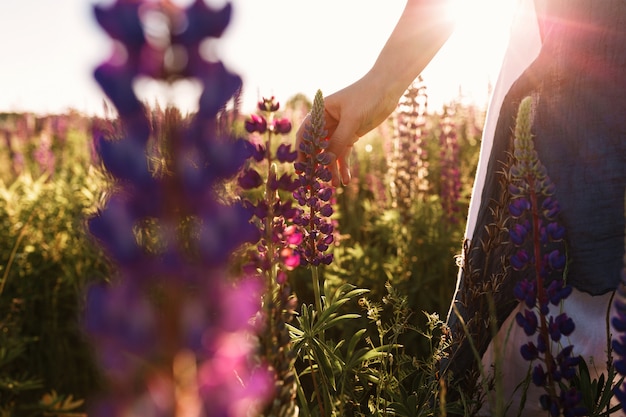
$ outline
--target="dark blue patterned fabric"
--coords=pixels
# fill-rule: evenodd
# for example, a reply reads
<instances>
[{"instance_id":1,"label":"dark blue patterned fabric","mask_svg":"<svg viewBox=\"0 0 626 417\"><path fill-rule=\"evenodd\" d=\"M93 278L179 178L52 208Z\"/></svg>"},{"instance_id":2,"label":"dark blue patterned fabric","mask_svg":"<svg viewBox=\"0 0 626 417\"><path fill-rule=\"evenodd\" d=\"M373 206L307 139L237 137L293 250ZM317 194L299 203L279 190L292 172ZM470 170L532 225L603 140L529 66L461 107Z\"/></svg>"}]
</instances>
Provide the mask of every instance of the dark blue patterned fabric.
<instances>
[{"instance_id":1,"label":"dark blue patterned fabric","mask_svg":"<svg viewBox=\"0 0 626 417\"><path fill-rule=\"evenodd\" d=\"M512 290L524 274L505 267L510 256L511 245L500 245L485 251L482 244L489 239L488 228L498 220L494 213L503 192L501 172L511 153L516 114L521 100L528 96L534 97L533 125L534 143L539 157L556 188L555 196L562 206L559 221L567 230L568 260L567 283L580 290L596 296L615 289L619 283L624 253L624 206L626 179L626 0L548 0L546 15L539 18L543 42L540 54L513 85L506 96L499 115L475 229L465 261L473 274L462 273L454 302L474 336L474 343L481 354L485 352L491 338L490 330L485 325L488 315L487 300L472 297L486 280L501 279L496 289L485 286L495 302L497 320L499 326L518 304ZM467 375L467 370L475 369L476 361L465 339L452 347L451 358L443 365L461 378ZM458 318L451 312L448 322L456 336L463 335Z\"/></svg>"}]
</instances>

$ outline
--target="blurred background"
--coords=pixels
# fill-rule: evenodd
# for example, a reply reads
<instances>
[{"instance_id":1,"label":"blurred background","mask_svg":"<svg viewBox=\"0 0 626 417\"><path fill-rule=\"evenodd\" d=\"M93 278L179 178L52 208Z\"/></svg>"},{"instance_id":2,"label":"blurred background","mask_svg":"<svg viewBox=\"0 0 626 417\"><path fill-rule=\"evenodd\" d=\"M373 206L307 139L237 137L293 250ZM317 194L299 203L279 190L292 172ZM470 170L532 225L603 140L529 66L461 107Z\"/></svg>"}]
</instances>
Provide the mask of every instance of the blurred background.
<instances>
[{"instance_id":1,"label":"blurred background","mask_svg":"<svg viewBox=\"0 0 626 417\"><path fill-rule=\"evenodd\" d=\"M318 88L326 95L356 80L370 68L402 11L405 1L357 0L320 0L313 2L298 0L232 0L234 10L232 22L224 36L215 47L220 58L244 79L243 111L251 110L260 97L273 95L283 101L298 93L302 93L311 99ZM0 53L2 64L0 83L0 112L60 113L72 109L88 115L101 113L103 96L91 75L93 68L109 55L111 45L92 17L93 4L110 4L110 0L100 2L80 0L7 0L0 2ZM487 102L490 85L494 83L506 43L513 0L458 0L452 11L458 18L457 31L422 75L429 87L431 105L436 108L453 98L466 100L481 105ZM139 82L137 87L146 99L167 102L173 94L155 83ZM176 105L183 109L192 109L198 93L191 85L176 85ZM226 2L220 0L211 0L209 4L220 7ZM177 0L183 4L191 0Z\"/></svg>"}]
</instances>

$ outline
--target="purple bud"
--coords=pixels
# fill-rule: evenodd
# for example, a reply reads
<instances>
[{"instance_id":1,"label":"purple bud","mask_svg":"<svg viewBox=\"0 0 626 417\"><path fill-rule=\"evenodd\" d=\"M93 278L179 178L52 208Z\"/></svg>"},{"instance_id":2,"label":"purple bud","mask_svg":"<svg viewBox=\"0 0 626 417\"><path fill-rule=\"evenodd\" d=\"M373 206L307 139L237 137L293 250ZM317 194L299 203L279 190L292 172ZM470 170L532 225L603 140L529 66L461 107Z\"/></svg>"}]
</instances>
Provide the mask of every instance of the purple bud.
<instances>
[{"instance_id":1,"label":"purple bud","mask_svg":"<svg viewBox=\"0 0 626 417\"><path fill-rule=\"evenodd\" d=\"M509 205L509 210L510 214L514 217L521 217L526 211L530 209L530 203L527 199L523 198L515 198Z\"/></svg>"},{"instance_id":2,"label":"purple bud","mask_svg":"<svg viewBox=\"0 0 626 417\"><path fill-rule=\"evenodd\" d=\"M568 317L566 313L563 313L555 318L555 323L558 327L560 333L565 336L569 336L575 329L575 325L572 319Z\"/></svg>"},{"instance_id":3,"label":"purple bud","mask_svg":"<svg viewBox=\"0 0 626 417\"><path fill-rule=\"evenodd\" d=\"M333 229L333 225L329 222L325 222L319 226L319 231L324 234L329 235L332 233Z\"/></svg>"},{"instance_id":4,"label":"purple bud","mask_svg":"<svg viewBox=\"0 0 626 417\"><path fill-rule=\"evenodd\" d=\"M278 180L278 188L289 192L292 192L298 188L298 183L294 180L292 180L291 174L285 173L281 175L281 176Z\"/></svg>"},{"instance_id":5,"label":"purple bud","mask_svg":"<svg viewBox=\"0 0 626 417\"><path fill-rule=\"evenodd\" d=\"M526 250L520 248L515 254L511 256L510 260L512 267L516 270L522 270L529 264L530 258Z\"/></svg>"},{"instance_id":6,"label":"purple bud","mask_svg":"<svg viewBox=\"0 0 626 417\"><path fill-rule=\"evenodd\" d=\"M560 206L557 200L551 197L547 197L542 204L542 208L544 216L549 219L553 219L560 211Z\"/></svg>"},{"instance_id":7,"label":"purple bud","mask_svg":"<svg viewBox=\"0 0 626 417\"><path fill-rule=\"evenodd\" d=\"M560 253L558 250L554 250L548 254L548 263L552 269L557 270L557 271L561 270L565 267L566 261L566 257L565 255Z\"/></svg>"},{"instance_id":8,"label":"purple bud","mask_svg":"<svg viewBox=\"0 0 626 417\"><path fill-rule=\"evenodd\" d=\"M547 375L544 370L541 364L537 364L533 369L532 374L532 380L535 385L540 387L544 386L545 383L547 378Z\"/></svg>"},{"instance_id":9,"label":"purple bud","mask_svg":"<svg viewBox=\"0 0 626 417\"><path fill-rule=\"evenodd\" d=\"M329 247L328 245L323 242L320 242L316 244L316 249L321 252L325 252Z\"/></svg>"},{"instance_id":10,"label":"purple bud","mask_svg":"<svg viewBox=\"0 0 626 417\"><path fill-rule=\"evenodd\" d=\"M559 241L563 239L565 235L565 228L561 226L556 222L552 222L547 225L546 230L548 235L552 241Z\"/></svg>"},{"instance_id":11,"label":"purple bud","mask_svg":"<svg viewBox=\"0 0 626 417\"><path fill-rule=\"evenodd\" d=\"M519 312L516 315L516 321L520 327L522 327L527 335L530 336L536 332L538 324L538 320L536 315L533 311L525 310L523 314Z\"/></svg>"},{"instance_id":12,"label":"purple bud","mask_svg":"<svg viewBox=\"0 0 626 417\"><path fill-rule=\"evenodd\" d=\"M238 184L245 190L247 190L259 187L263 182L263 180L260 175L256 170L252 169L247 169L238 179Z\"/></svg>"},{"instance_id":13,"label":"purple bud","mask_svg":"<svg viewBox=\"0 0 626 417\"><path fill-rule=\"evenodd\" d=\"M303 162L296 162L294 165L294 170L295 168L296 172L304 172L306 168L306 164Z\"/></svg>"},{"instance_id":14,"label":"purple bud","mask_svg":"<svg viewBox=\"0 0 626 417\"><path fill-rule=\"evenodd\" d=\"M328 187L322 187L318 193L318 195L319 199L325 202L328 202L332 196L333 191L332 188Z\"/></svg>"},{"instance_id":15,"label":"purple bud","mask_svg":"<svg viewBox=\"0 0 626 417\"><path fill-rule=\"evenodd\" d=\"M521 301L525 301L528 308L533 308L536 303L536 287L535 281L530 281L525 279L522 281L518 282L514 288L514 294L517 299Z\"/></svg>"},{"instance_id":16,"label":"purple bud","mask_svg":"<svg viewBox=\"0 0 626 417\"><path fill-rule=\"evenodd\" d=\"M265 133L267 129L267 122L264 117L257 115L253 114L250 115L250 119L245 121L245 128L248 133L252 133L257 132L261 134Z\"/></svg>"},{"instance_id":17,"label":"purple bud","mask_svg":"<svg viewBox=\"0 0 626 417\"><path fill-rule=\"evenodd\" d=\"M523 244L528 231L523 225L519 224L515 224L510 228L509 233L509 235L513 243L518 246Z\"/></svg>"},{"instance_id":18,"label":"purple bud","mask_svg":"<svg viewBox=\"0 0 626 417\"><path fill-rule=\"evenodd\" d=\"M531 361L536 359L539 357L539 353L536 346L532 342L528 342L528 343L521 346L520 350L522 357L526 360Z\"/></svg>"},{"instance_id":19,"label":"purple bud","mask_svg":"<svg viewBox=\"0 0 626 417\"><path fill-rule=\"evenodd\" d=\"M317 176L320 180L324 182L328 182L331 181L332 177L331 171L324 167L321 167L323 168L317 170Z\"/></svg>"},{"instance_id":20,"label":"purple bud","mask_svg":"<svg viewBox=\"0 0 626 417\"><path fill-rule=\"evenodd\" d=\"M520 187L514 184L510 183L508 186L508 190L510 194L514 197L521 197L523 194L523 189Z\"/></svg>"},{"instance_id":21,"label":"purple bud","mask_svg":"<svg viewBox=\"0 0 626 417\"><path fill-rule=\"evenodd\" d=\"M321 256L320 262L325 265L329 265L332 263L333 259L333 254L331 253L329 254L325 254Z\"/></svg>"},{"instance_id":22,"label":"purple bud","mask_svg":"<svg viewBox=\"0 0 626 417\"><path fill-rule=\"evenodd\" d=\"M282 144L277 147L276 153L276 158L281 162L286 163L290 163L295 161L297 157L297 151L291 151L291 145L287 144Z\"/></svg>"},{"instance_id":23,"label":"purple bud","mask_svg":"<svg viewBox=\"0 0 626 417\"><path fill-rule=\"evenodd\" d=\"M316 157L317 161L323 165L327 165L331 163L332 159L332 158L329 153L324 152L319 154Z\"/></svg>"},{"instance_id":24,"label":"purple bud","mask_svg":"<svg viewBox=\"0 0 626 417\"><path fill-rule=\"evenodd\" d=\"M320 209L320 214L324 216L324 217L328 217L332 215L333 213L333 209L331 204L324 204Z\"/></svg>"},{"instance_id":25,"label":"purple bud","mask_svg":"<svg viewBox=\"0 0 626 417\"><path fill-rule=\"evenodd\" d=\"M572 291L572 287L564 285L562 280L557 279L550 282L547 288L546 292L551 303L556 306L564 299L570 295Z\"/></svg>"},{"instance_id":26,"label":"purple bud","mask_svg":"<svg viewBox=\"0 0 626 417\"><path fill-rule=\"evenodd\" d=\"M542 194L546 196L550 196L554 194L556 187L554 183L548 178L547 178L542 182L541 187Z\"/></svg>"},{"instance_id":27,"label":"purple bud","mask_svg":"<svg viewBox=\"0 0 626 417\"><path fill-rule=\"evenodd\" d=\"M265 97L260 101L258 102L257 106L260 111L269 112L275 112L279 110L280 106L279 102L275 100L275 99L274 95L269 98L265 98Z\"/></svg>"},{"instance_id":28,"label":"purple bud","mask_svg":"<svg viewBox=\"0 0 626 417\"><path fill-rule=\"evenodd\" d=\"M286 118L281 118L283 119L278 119L274 121L273 127L274 131L275 132L279 134L286 134L290 132L292 127L291 122Z\"/></svg>"},{"instance_id":29,"label":"purple bud","mask_svg":"<svg viewBox=\"0 0 626 417\"><path fill-rule=\"evenodd\" d=\"M263 144L253 144L249 142L247 142L251 145L249 145L250 149L249 151L251 156L255 161L259 162L263 160L265 158L266 154L266 150Z\"/></svg>"}]
</instances>

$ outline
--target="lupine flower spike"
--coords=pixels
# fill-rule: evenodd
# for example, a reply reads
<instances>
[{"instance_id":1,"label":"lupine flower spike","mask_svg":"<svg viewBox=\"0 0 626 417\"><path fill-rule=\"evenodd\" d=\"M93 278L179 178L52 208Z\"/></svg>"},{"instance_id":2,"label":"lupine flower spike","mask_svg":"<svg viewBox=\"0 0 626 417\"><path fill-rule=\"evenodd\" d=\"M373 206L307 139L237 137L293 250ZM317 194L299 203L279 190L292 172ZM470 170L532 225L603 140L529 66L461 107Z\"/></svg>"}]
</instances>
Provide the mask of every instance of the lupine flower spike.
<instances>
[{"instance_id":1,"label":"lupine flower spike","mask_svg":"<svg viewBox=\"0 0 626 417\"><path fill-rule=\"evenodd\" d=\"M618 358L614 363L615 369L621 376L626 378L626 253L624 256L624 267L622 271L620 284L615 295L614 304L617 315L612 319L612 323L615 329L618 334L613 337L612 344L613 351ZM618 399L623 411L626 412L626 382L622 382L621 386L616 386L613 390L614 395Z\"/></svg>"},{"instance_id":2,"label":"lupine flower spike","mask_svg":"<svg viewBox=\"0 0 626 417\"><path fill-rule=\"evenodd\" d=\"M295 367L295 352L291 349L290 336L286 324L292 321L297 301L290 288L286 274L300 264L300 257L295 248L302 242L302 234L293 223L293 219L297 214L297 209L293 208L291 199L280 198L293 191L297 185L292 178L292 174L286 170L285 165L291 166L297 155L288 143L273 144L274 139L290 132L291 124L288 119L275 117L280 105L273 97L259 102L258 107L260 115L253 114L245 123L246 130L251 134L250 149L252 162L239 178L239 185L245 190L253 190L265 185L263 196L255 201L245 200L244 204L254 213L255 219L254 223L258 226L260 238L255 247L249 253L250 262L246 267L249 271L253 271L264 278L265 286L263 305L263 315L259 329L260 347L259 356L271 372L274 379L274 394L264 411L264 415L281 417L297 415L298 410L295 404L296 386ZM266 162L265 173L259 173L257 166L263 168ZM259 143L257 135L262 135L266 140Z\"/></svg>"},{"instance_id":3,"label":"lupine flower spike","mask_svg":"<svg viewBox=\"0 0 626 417\"><path fill-rule=\"evenodd\" d=\"M456 223L458 220L460 193L461 187L459 165L460 167L459 154L459 146L457 134L458 129L455 123L455 112L453 107L449 106L445 106L441 122L440 144L441 178L441 185L440 194L442 207L449 223Z\"/></svg>"},{"instance_id":4,"label":"lupine flower spike","mask_svg":"<svg viewBox=\"0 0 626 417\"><path fill-rule=\"evenodd\" d=\"M248 154L247 142L222 135L217 128L218 114L240 86L240 78L226 70L222 62L206 62L199 52L203 39L219 37L229 22L231 9L229 5L220 10L212 10L201 0L195 0L183 11L169 2L118 0L108 7L95 6L96 19L109 36L117 41L113 56L95 70L95 77L117 111L122 129L119 137L107 137L98 129L94 138L101 161L114 179L115 187L106 204L88 223L89 230L107 251L119 274L110 285L94 285L88 292L84 327L92 339L109 384L106 397L94 400L89 416L242 416L260 406L269 394L270 382L263 370L252 371L248 360L254 348L250 321L259 311L260 287L257 279L239 279L236 285L229 283L227 263L231 252L247 241L258 239L258 232L250 223L250 213L242 205L224 203L220 184L238 174ZM146 109L133 91L133 82L140 75L168 82L184 78L196 78L202 87L197 112L187 120L171 108L165 111L164 126L167 167L157 175L151 169L148 157L149 139L153 134ZM158 244L148 245L138 238L148 225ZM154 24L145 30L146 22Z\"/></svg>"},{"instance_id":5,"label":"lupine flower spike","mask_svg":"<svg viewBox=\"0 0 626 417\"><path fill-rule=\"evenodd\" d=\"M428 97L424 83L420 77L417 82L411 85L403 95L394 116L394 133L391 145L392 149L388 153L388 171L391 200L391 206L400 210L401 220L404 224L408 219L412 205L416 199L422 199L429 187L428 174L428 153L425 145L426 133L426 117L428 109Z\"/></svg>"},{"instance_id":6,"label":"lupine flower spike","mask_svg":"<svg viewBox=\"0 0 626 417\"><path fill-rule=\"evenodd\" d=\"M330 161L330 157L325 151L329 142L325 128L324 109L324 102L322 93L318 90L315 95L311 114L311 121L305 128L302 141L299 146L299 150L304 156L304 160L296 162L295 167L299 177L299 184L293 195L299 205L305 209L295 221L303 230L303 240L299 248L301 259L301 266L312 265L313 285L318 311L322 312L321 296L317 266L321 264L329 265L333 259L333 255L327 252L334 239L332 222L329 217L333 214L331 199L333 195L333 190L328 184L332 177L330 171L326 166Z\"/></svg>"},{"instance_id":7,"label":"lupine flower spike","mask_svg":"<svg viewBox=\"0 0 626 417\"><path fill-rule=\"evenodd\" d=\"M516 249L510 259L510 264L513 269L524 272L525 278L515 286L515 297L525 304L526 310L517 314L516 320L528 336L536 336L536 342L531 341L521 347L520 352L524 359L537 362L532 371L532 382L546 391L540 398L542 408L548 411L551 416L586 416L587 410L580 405L582 394L570 384L576 373L576 368L582 359L572 355L573 346L561 346L563 336L569 336L575 329L574 321L564 313L552 315L549 305L559 306L562 300L568 297L572 290L564 281L564 272L566 261L564 250L565 229L558 223L559 204L554 195L555 187L549 177L534 148L531 131L531 114L532 98L528 97L521 102L516 122L514 145L514 162L510 169L511 183L509 187L512 199L508 210L515 221L509 228L510 239Z\"/></svg>"}]
</instances>

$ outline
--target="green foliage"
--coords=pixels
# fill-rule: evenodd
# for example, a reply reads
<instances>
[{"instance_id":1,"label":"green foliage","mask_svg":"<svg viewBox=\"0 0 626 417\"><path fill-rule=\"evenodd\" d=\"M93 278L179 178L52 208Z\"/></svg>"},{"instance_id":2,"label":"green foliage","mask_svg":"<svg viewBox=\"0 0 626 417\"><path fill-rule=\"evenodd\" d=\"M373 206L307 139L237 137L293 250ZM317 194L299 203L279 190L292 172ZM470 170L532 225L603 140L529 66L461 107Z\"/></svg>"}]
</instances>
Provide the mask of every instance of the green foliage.
<instances>
[{"instance_id":1,"label":"green foliage","mask_svg":"<svg viewBox=\"0 0 626 417\"><path fill-rule=\"evenodd\" d=\"M385 152L389 138L384 130L366 136L355 146L356 156L353 154L354 182L337 192L337 219L341 236L335 250L335 260L326 273L326 278L335 286L347 281L360 287L370 289L374 300L379 300L386 294L385 283L389 281L398 292L407 296L412 311L427 311L446 316L455 286L458 270L456 258L462 249L463 231L473 176L472 161L477 160L480 131L466 126L477 124L475 120L463 121L462 117L467 117L467 112L458 107L456 112L462 176L460 208L452 222L442 208L437 179L440 173L436 149L438 145L438 114L429 115L426 125L431 127L425 134L424 145L427 149L429 173L427 190L404 206L391 204L388 184L385 179L388 163ZM412 333L403 336L402 341L413 355L420 357L430 354L428 345L418 334ZM417 325L426 326L425 317L413 317Z\"/></svg>"},{"instance_id":2,"label":"green foliage","mask_svg":"<svg viewBox=\"0 0 626 417\"><path fill-rule=\"evenodd\" d=\"M90 160L86 131L70 131L65 139L67 144L57 151L55 172L41 175L35 170L26 169L17 176L0 179L0 229L4 232L0 244L0 410L11 415L38 415L50 405L60 415L59 403L66 407L77 404L71 395L83 399L99 387L99 375L90 346L83 336L79 321L84 287L90 282L108 277L109 268L101 252L92 244L83 227L83 220L87 212L94 209L106 187L106 180L86 162ZM55 400L46 405L40 402L46 394ZM0 155L7 149L0 148Z\"/></svg>"},{"instance_id":3,"label":"green foliage","mask_svg":"<svg viewBox=\"0 0 626 417\"><path fill-rule=\"evenodd\" d=\"M582 404L589 412L589 416L606 416L621 409L620 404L611 408L610 402L613 395L612 390L613 386L620 386L625 378L620 377L617 381L613 382L617 374L613 366L609 366L608 375L600 375L598 379L591 379L590 373L587 364L582 360L579 365L579 372L572 382L572 386L580 390L582 397Z\"/></svg>"},{"instance_id":4,"label":"green foliage","mask_svg":"<svg viewBox=\"0 0 626 417\"><path fill-rule=\"evenodd\" d=\"M463 398L452 404L446 397L452 382L439 376L440 363L451 341L445 320L459 270L455 258L461 251L464 225L479 149L481 111L454 103L454 124L459 147L460 195L453 218L443 211L440 178L443 169L437 157L440 114L428 114L423 141L428 159L428 186L402 206L391 204L388 177L388 125L360 140L353 150L353 183L335 190L336 239L333 264L316 270L301 268L291 272L290 283L302 304L294 321L287 323L296 360L297 402L300 416L420 416L471 415L475 399ZM84 219L103 200L110 183L93 164L86 127L93 121L82 118L71 119L65 137L55 137L52 148L56 164L53 172L44 173L31 157L39 139L37 128L31 129L31 137L18 142L12 130L23 115L0 115L0 133L11 130L10 148L0 139L0 268L0 416L76 415L83 406L81 400L103 387L91 348L79 329L84 289L89 283L108 279L113 274L105 257L84 232ZM584 365L575 383L582 389L584 403L593 416L608 415L614 371L594 381ZM136 237L149 248L159 249L157 224L145 224ZM287 104L285 114L294 117L294 126L311 105L299 95ZM25 156L24 168L18 173L13 163L17 150ZM223 190L224 198L237 198L232 189Z\"/></svg>"}]
</instances>

